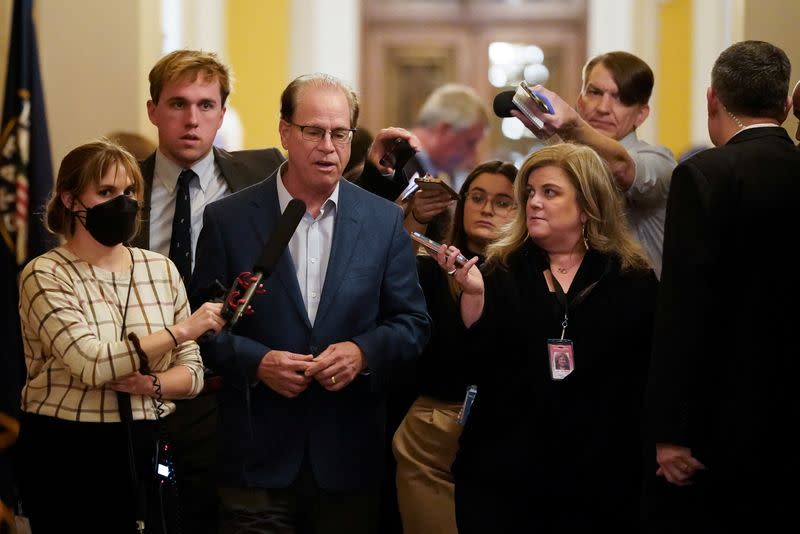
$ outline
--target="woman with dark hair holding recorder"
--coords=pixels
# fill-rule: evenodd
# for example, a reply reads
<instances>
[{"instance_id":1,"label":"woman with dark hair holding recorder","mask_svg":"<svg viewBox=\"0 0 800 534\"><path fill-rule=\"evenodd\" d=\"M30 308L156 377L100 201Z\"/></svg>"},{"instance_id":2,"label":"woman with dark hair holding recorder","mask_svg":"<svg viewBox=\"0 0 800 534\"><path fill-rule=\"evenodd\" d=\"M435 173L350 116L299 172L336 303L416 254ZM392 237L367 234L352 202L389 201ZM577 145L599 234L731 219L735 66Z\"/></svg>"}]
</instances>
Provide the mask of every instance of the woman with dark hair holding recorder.
<instances>
[{"instance_id":1,"label":"woman with dark hair holding recorder","mask_svg":"<svg viewBox=\"0 0 800 534\"><path fill-rule=\"evenodd\" d=\"M138 519L143 521L147 533L167 531L156 479L155 451L161 434L158 419L173 412L174 404L166 400L196 396L203 386L203 368L195 338L208 330L218 331L224 325L219 313L222 304L205 304L190 316L186 292L175 265L163 255L124 245L135 233L143 184L137 161L121 147L104 139L76 147L63 159L46 213L47 229L65 239L64 244L30 261L20 277L20 315L28 377L22 392L23 414L19 448L22 456L21 489L24 510L37 534L75 530L85 533L136 532ZM117 399L130 399L131 422L126 421ZM147 501L142 503L143 492L133 486L137 478L147 489ZM162 460L161 476L169 478L169 463Z\"/></svg>"},{"instance_id":2,"label":"woman with dark hair holding recorder","mask_svg":"<svg viewBox=\"0 0 800 534\"><path fill-rule=\"evenodd\" d=\"M450 473L450 466L455 456L461 431L458 414L468 386L474 382L475 377L469 375L464 364L465 343L465 328L459 316L458 301L461 288L438 265L433 257L420 255L417 263L419 277L433 325L431 340L419 358L416 379L419 394L394 436L393 449L397 463L396 479L399 507L405 534L436 532L446 534L456 532L452 477ZM491 161L477 166L467 177L461 189L448 241L463 251L468 258L476 257L482 261L487 245L499 237L503 226L510 222L516 209L513 194L513 185L517 170L512 164L499 161Z\"/></svg>"},{"instance_id":3,"label":"woman with dark hair holding recorder","mask_svg":"<svg viewBox=\"0 0 800 534\"><path fill-rule=\"evenodd\" d=\"M476 371L477 392L454 465L457 525L461 534L492 532L637 532L644 453L640 430L640 414L649 361L657 282L645 256L626 226L621 198L607 166L591 148L562 143L539 150L525 160L515 184L515 199L520 207L505 235L488 247L484 275L469 262L461 269L454 262L457 247L443 248L436 261L462 286L461 315L470 332L466 344L474 348L467 357ZM560 370L555 356L565 352L572 368Z\"/></svg>"}]
</instances>

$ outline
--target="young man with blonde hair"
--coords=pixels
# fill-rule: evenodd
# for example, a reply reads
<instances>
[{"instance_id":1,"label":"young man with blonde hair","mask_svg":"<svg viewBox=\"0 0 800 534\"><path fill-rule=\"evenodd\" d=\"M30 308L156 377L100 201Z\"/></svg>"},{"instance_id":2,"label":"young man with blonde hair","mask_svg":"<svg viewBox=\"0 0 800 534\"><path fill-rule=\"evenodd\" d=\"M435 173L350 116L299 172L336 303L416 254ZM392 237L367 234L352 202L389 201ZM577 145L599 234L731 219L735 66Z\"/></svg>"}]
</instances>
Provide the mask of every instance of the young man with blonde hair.
<instances>
[{"instance_id":1,"label":"young man with blonde hair","mask_svg":"<svg viewBox=\"0 0 800 534\"><path fill-rule=\"evenodd\" d=\"M194 253L206 205L266 178L283 162L283 156L277 148L231 152L213 146L215 137L224 120L227 99L232 89L231 70L212 53L194 50L176 50L160 58L149 74L151 99L147 103L148 118L158 128L158 150L140 163L145 185L142 210L142 226L131 244L162 253L174 261L187 287L195 261ZM213 391L207 390L195 399L176 402L177 408L170 420L170 433L176 448L182 452L176 470L184 532L216 532L217 502L214 468L217 459L215 446L218 410L217 398ZM229 285L233 280L220 280Z\"/></svg>"}]
</instances>

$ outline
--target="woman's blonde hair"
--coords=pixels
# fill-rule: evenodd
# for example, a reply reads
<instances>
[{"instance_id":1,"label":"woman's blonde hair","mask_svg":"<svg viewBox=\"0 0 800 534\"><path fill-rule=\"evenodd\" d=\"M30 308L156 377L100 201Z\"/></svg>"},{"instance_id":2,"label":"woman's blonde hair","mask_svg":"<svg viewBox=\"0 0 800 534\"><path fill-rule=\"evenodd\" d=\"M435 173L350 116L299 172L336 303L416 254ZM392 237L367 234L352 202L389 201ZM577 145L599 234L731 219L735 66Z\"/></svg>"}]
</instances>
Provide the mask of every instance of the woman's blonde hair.
<instances>
[{"instance_id":1,"label":"woman's blonde hair","mask_svg":"<svg viewBox=\"0 0 800 534\"><path fill-rule=\"evenodd\" d=\"M543 148L529 156L523 164L515 181L515 198L520 207L514 219L505 230L503 237L487 247L487 263L507 265L509 256L521 247L529 237L526 224L528 195L528 178L533 171L539 168L550 166L559 168L565 172L576 191L577 203L587 218L584 229L584 235L590 248L615 256L619 259L623 269L649 267L649 263L640 245L634 240L625 218L622 194L619 190L608 166L595 151L586 146L574 144L559 144Z\"/></svg>"}]
</instances>

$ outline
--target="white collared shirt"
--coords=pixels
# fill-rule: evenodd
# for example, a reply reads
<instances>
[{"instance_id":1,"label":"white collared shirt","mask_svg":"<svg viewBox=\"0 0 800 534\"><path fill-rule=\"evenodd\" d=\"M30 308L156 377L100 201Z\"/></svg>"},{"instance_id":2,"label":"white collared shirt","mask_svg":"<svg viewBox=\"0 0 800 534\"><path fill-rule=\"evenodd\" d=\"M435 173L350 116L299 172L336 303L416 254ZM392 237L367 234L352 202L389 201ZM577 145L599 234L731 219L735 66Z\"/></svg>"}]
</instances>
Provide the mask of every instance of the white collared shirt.
<instances>
[{"instance_id":1,"label":"white collared shirt","mask_svg":"<svg viewBox=\"0 0 800 534\"><path fill-rule=\"evenodd\" d=\"M770 127L780 127L780 125L775 123L755 123L744 127L739 130L740 132L745 130L757 128Z\"/></svg>"},{"instance_id":2,"label":"white collared shirt","mask_svg":"<svg viewBox=\"0 0 800 534\"><path fill-rule=\"evenodd\" d=\"M332 245L339 191L338 182L333 192L327 200L323 203L318 216L315 220L307 210L290 240L288 247L310 323L314 325L326 276ZM293 198L285 188L282 177L283 164L277 172L277 190L279 205L282 214Z\"/></svg>"},{"instance_id":3,"label":"white collared shirt","mask_svg":"<svg viewBox=\"0 0 800 534\"><path fill-rule=\"evenodd\" d=\"M159 149L156 153L151 199L150 222L150 249L166 256L169 255L172 227L177 191L177 180L183 168L166 157ZM195 163L191 168L198 175L199 179L190 181L192 264L192 270L195 264L195 251L203 220L203 213L206 205L229 194L230 190L218 167L215 163L213 149L205 157Z\"/></svg>"}]
</instances>

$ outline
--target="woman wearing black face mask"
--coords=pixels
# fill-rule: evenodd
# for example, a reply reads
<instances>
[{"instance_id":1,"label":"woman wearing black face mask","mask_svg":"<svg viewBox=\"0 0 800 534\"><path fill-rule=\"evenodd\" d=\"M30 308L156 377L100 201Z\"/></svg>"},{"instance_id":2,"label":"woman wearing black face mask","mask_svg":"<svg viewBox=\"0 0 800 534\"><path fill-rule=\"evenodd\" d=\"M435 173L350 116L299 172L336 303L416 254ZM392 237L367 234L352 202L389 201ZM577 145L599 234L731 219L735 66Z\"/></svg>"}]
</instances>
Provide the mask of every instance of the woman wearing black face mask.
<instances>
[{"instance_id":1,"label":"woman wearing black face mask","mask_svg":"<svg viewBox=\"0 0 800 534\"><path fill-rule=\"evenodd\" d=\"M62 161L53 195L47 207L46 221L49 229L65 239L64 244L30 261L20 276L20 313L28 378L22 392L23 419L19 445L23 458L21 485L24 510L36 533L60 532L73 527L82 532L134 532L136 519L144 519L147 533L167 530L154 477L154 452L161 433L157 418L166 417L175 409L169 399L194 397L203 387L203 368L195 338L206 331L221 329L220 304L206 304L191 315L181 277L170 260L154 252L126 247L125 242L134 235L143 183L135 158L117 145L103 140L76 147ZM127 424L117 399L130 399L131 422Z\"/></svg>"}]
</instances>

